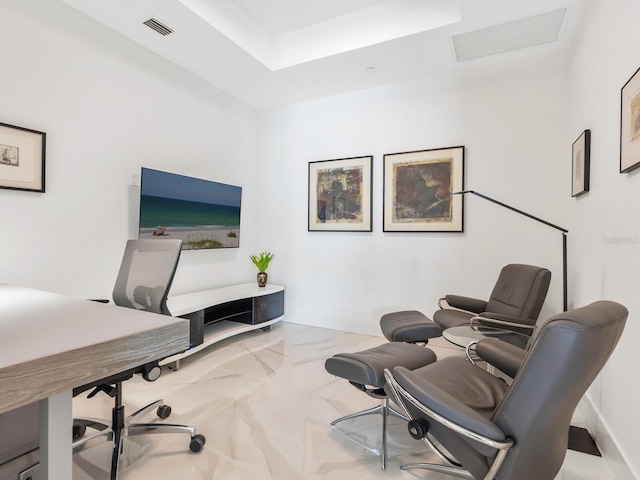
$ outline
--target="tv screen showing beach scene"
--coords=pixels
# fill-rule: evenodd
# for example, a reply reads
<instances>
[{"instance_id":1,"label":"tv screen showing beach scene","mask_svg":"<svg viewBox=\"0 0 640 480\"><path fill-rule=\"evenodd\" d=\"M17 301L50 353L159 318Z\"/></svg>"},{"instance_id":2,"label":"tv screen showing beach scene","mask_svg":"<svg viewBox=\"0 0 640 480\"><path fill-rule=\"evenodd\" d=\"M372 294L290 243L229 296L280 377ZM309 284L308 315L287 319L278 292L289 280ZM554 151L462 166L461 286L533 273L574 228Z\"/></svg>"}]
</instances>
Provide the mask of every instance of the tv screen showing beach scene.
<instances>
[{"instance_id":1,"label":"tv screen showing beach scene","mask_svg":"<svg viewBox=\"0 0 640 480\"><path fill-rule=\"evenodd\" d=\"M140 190L139 238L172 239L177 238L183 240L182 250L226 248L239 248L242 187L146 168L142 168Z\"/></svg>"}]
</instances>

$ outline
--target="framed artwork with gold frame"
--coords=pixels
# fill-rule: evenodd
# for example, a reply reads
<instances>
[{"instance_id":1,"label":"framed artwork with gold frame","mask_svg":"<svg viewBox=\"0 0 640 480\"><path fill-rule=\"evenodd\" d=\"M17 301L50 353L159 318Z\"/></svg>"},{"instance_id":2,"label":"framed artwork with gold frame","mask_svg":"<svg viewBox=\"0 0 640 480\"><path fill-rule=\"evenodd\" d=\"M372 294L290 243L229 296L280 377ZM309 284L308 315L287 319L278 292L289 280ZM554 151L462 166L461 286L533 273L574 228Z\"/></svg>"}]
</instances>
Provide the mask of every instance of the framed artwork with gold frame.
<instances>
[{"instance_id":1,"label":"framed artwork with gold frame","mask_svg":"<svg viewBox=\"0 0 640 480\"><path fill-rule=\"evenodd\" d=\"M629 172L640 166L640 70L639 68L621 89L621 115L620 138L620 173L624 173Z\"/></svg>"},{"instance_id":2,"label":"framed artwork with gold frame","mask_svg":"<svg viewBox=\"0 0 640 480\"><path fill-rule=\"evenodd\" d=\"M384 155L384 176L383 231L388 232L463 232L463 200L461 195L451 194L464 189L464 146L388 154Z\"/></svg>"},{"instance_id":3,"label":"framed artwork with gold frame","mask_svg":"<svg viewBox=\"0 0 640 480\"><path fill-rule=\"evenodd\" d=\"M308 231L335 231L372 232L372 178L373 156L362 156L349 158L309 162L309 176Z\"/></svg>"}]
</instances>

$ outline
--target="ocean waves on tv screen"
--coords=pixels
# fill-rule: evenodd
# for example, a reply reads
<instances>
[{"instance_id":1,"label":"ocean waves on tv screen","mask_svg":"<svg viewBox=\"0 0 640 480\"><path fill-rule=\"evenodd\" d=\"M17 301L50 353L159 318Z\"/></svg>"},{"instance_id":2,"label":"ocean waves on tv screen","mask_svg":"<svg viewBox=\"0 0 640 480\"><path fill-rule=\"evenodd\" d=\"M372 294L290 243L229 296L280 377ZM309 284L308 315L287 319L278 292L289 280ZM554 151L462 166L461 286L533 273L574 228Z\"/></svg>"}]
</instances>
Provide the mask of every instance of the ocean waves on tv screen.
<instances>
[{"instance_id":1,"label":"ocean waves on tv screen","mask_svg":"<svg viewBox=\"0 0 640 480\"><path fill-rule=\"evenodd\" d=\"M140 196L140 229L154 229L160 226L178 228L240 228L240 207L197 202L145 195Z\"/></svg>"}]
</instances>

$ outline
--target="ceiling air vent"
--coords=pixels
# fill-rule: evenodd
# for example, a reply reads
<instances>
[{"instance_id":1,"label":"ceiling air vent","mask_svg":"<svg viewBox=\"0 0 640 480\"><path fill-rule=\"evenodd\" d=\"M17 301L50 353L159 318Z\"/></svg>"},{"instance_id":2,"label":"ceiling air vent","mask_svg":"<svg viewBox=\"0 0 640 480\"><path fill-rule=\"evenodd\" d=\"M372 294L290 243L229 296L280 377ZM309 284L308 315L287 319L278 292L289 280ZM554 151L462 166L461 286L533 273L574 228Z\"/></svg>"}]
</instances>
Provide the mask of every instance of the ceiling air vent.
<instances>
[{"instance_id":1,"label":"ceiling air vent","mask_svg":"<svg viewBox=\"0 0 640 480\"><path fill-rule=\"evenodd\" d=\"M153 18L146 20L143 24L154 30L164 36L167 36L175 31L163 24L157 20Z\"/></svg>"},{"instance_id":2,"label":"ceiling air vent","mask_svg":"<svg viewBox=\"0 0 640 480\"><path fill-rule=\"evenodd\" d=\"M566 8L554 11L541 14L502 24L471 32L454 35L453 40L457 60L460 62L508 52L539 45L556 42L565 16Z\"/></svg>"}]
</instances>

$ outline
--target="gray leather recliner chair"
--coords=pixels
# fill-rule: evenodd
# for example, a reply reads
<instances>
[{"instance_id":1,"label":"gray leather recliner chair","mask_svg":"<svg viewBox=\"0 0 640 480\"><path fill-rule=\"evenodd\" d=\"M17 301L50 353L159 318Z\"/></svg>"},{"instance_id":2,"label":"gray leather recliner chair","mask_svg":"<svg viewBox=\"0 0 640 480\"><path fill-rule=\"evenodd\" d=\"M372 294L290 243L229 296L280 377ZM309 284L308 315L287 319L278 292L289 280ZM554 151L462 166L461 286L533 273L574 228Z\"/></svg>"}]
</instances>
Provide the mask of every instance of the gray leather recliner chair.
<instances>
[{"instance_id":1,"label":"gray leather recliner chair","mask_svg":"<svg viewBox=\"0 0 640 480\"><path fill-rule=\"evenodd\" d=\"M440 309L434 313L432 321L419 311L403 311L386 314L381 317L380 326L385 337L390 341L401 341L411 343L426 343L431 338L440 336L443 330L460 325L469 325L472 321L495 327L509 329L528 335L533 333L536 322L546 298L551 279L551 273L548 269L536 266L521 264L508 264L502 268L495 285L488 300L484 300L457 295L447 295L439 300Z\"/></svg>"},{"instance_id":2,"label":"gray leather recliner chair","mask_svg":"<svg viewBox=\"0 0 640 480\"><path fill-rule=\"evenodd\" d=\"M389 393L412 419L409 424L409 432L415 438L424 438L445 464L412 464L402 468L425 468L468 479L535 480L553 480L562 466L567 449L570 421L579 401L607 361L621 336L628 314L625 306L609 301L598 301L587 306L556 315L545 324L526 351L492 338L480 340L476 347L477 355L514 377L510 384L462 358L448 357L412 371L399 366L385 371Z\"/></svg>"}]
</instances>

